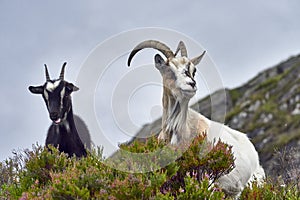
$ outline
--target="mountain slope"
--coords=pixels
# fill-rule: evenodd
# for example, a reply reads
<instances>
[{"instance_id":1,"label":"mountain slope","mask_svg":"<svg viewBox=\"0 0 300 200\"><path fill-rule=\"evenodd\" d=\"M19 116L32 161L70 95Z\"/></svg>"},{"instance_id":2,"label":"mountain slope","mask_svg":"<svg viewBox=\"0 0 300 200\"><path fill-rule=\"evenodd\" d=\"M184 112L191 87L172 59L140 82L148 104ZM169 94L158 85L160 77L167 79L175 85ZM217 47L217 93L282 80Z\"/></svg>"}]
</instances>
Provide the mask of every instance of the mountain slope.
<instances>
[{"instance_id":1,"label":"mountain slope","mask_svg":"<svg viewBox=\"0 0 300 200\"><path fill-rule=\"evenodd\" d=\"M190 107L215 121L223 122L231 127L247 134L254 144L260 155L261 162L267 174L272 177L279 175L286 180L295 178L293 176L300 172L300 76L300 55L290 58L269 69L262 72L242 86L237 88L220 90L200 100L195 104ZM154 122L146 125L137 133L136 138L140 140L147 137L152 134L158 134L161 124L161 118Z\"/></svg>"}]
</instances>

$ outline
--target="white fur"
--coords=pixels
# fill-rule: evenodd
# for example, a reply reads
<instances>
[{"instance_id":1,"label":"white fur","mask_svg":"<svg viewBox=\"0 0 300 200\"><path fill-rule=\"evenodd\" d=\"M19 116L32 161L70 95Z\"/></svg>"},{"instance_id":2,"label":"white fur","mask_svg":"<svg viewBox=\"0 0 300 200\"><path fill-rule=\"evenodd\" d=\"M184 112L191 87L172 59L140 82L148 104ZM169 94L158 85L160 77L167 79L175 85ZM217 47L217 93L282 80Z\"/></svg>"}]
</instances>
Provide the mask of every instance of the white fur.
<instances>
[{"instance_id":1,"label":"white fur","mask_svg":"<svg viewBox=\"0 0 300 200\"><path fill-rule=\"evenodd\" d=\"M173 80L174 84L170 84L172 81L163 74L164 82L169 84L170 85L163 85L171 91L164 90L164 96L163 100L164 104L163 120L162 125L162 130L158 138L161 139L167 139L169 134L171 137L171 144L176 145L180 145L181 141L191 140L196 134L207 133L207 141L214 143L220 140L232 146L232 152L235 159L234 163L235 167L230 173L219 178L218 183L225 191L229 195L237 198L246 186L256 179L260 185L263 181L265 174L263 168L260 166L258 154L254 146L250 141L246 134L240 132L232 129L222 124L210 120L198 113L188 108L188 103L193 94L185 93L184 90L197 90L189 84L192 79L185 74L187 62L181 58L171 58L173 59L169 62L170 68L175 73L176 80ZM176 105L178 102L180 109ZM194 67L192 64L190 68Z\"/></svg>"},{"instance_id":2,"label":"white fur","mask_svg":"<svg viewBox=\"0 0 300 200\"><path fill-rule=\"evenodd\" d=\"M61 102L60 103L62 109L63 106L63 101L65 93L65 89L64 86L60 93L61 98Z\"/></svg>"},{"instance_id":3,"label":"white fur","mask_svg":"<svg viewBox=\"0 0 300 200\"><path fill-rule=\"evenodd\" d=\"M175 73L176 77L177 78L176 83L178 87L184 90L194 90L198 89L196 87L194 88L190 86L192 85L186 84L192 82L192 78L185 75L185 71L187 71L185 64L186 63L190 61L188 59L184 57L185 58L174 58L172 61L174 62L170 62L170 66ZM190 67L190 71L188 72L192 73L192 69L196 68L195 67L191 62Z\"/></svg>"},{"instance_id":4,"label":"white fur","mask_svg":"<svg viewBox=\"0 0 300 200\"><path fill-rule=\"evenodd\" d=\"M44 96L47 102L47 105L49 105L49 96L47 91L45 89L44 91Z\"/></svg>"},{"instance_id":5,"label":"white fur","mask_svg":"<svg viewBox=\"0 0 300 200\"><path fill-rule=\"evenodd\" d=\"M262 184L264 179L265 175L263 168L259 165L259 158L258 154L253 145L250 141L246 134L240 132L232 129L224 125L217 122L212 121L206 118L202 115L189 109L189 114L191 118L198 119L204 119L208 125L207 138L208 141L213 143L218 141L219 139L223 142L228 144L232 146L232 152L234 156L235 160L235 168L228 174L219 178L218 183L227 193L238 197L243 190L246 185L251 185L252 181L257 180L258 184Z\"/></svg>"},{"instance_id":6,"label":"white fur","mask_svg":"<svg viewBox=\"0 0 300 200\"><path fill-rule=\"evenodd\" d=\"M225 191L229 195L237 198L247 184L251 184L255 176L259 183L263 181L264 175L264 171L259 164L259 159L258 154L253 145L245 134L208 119L202 115L188 108L188 104L190 100L195 94L197 89L195 86L196 82L194 76L195 65L197 65L205 54L205 50L200 56L188 60L186 48L183 42L179 43L175 54L164 44L158 41L148 40L138 45L131 53L129 63L130 65L130 60L135 53L143 48L153 48L159 50L168 58L166 62L158 53L155 57L155 66L160 72L163 78L163 105L162 130L157 139L166 140L170 140L172 145L180 145L192 140L195 135L206 133L208 141L214 144L219 140L232 146L232 152L235 159L235 168L228 174L223 176L218 179L219 184ZM180 50L182 57L175 57Z\"/></svg>"},{"instance_id":7,"label":"white fur","mask_svg":"<svg viewBox=\"0 0 300 200\"><path fill-rule=\"evenodd\" d=\"M57 80L53 83L51 82L47 82L46 85L46 90L50 92L54 91L57 87L61 81L62 80Z\"/></svg>"}]
</instances>

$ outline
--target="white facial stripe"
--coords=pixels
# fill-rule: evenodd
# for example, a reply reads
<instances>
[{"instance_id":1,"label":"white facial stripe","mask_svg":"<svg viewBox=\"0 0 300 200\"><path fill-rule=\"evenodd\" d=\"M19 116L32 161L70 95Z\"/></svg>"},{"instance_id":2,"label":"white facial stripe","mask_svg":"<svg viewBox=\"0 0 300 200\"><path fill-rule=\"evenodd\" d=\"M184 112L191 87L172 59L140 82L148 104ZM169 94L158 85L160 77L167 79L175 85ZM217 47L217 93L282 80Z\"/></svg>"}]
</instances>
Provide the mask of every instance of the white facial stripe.
<instances>
[{"instance_id":1,"label":"white facial stripe","mask_svg":"<svg viewBox=\"0 0 300 200\"><path fill-rule=\"evenodd\" d=\"M44 96L47 102L49 101L49 98L48 93L45 89L44 92Z\"/></svg>"},{"instance_id":2,"label":"white facial stripe","mask_svg":"<svg viewBox=\"0 0 300 200\"><path fill-rule=\"evenodd\" d=\"M44 91L44 97L47 103L47 106L49 106L49 96L47 91L45 89Z\"/></svg>"},{"instance_id":3,"label":"white facial stripe","mask_svg":"<svg viewBox=\"0 0 300 200\"><path fill-rule=\"evenodd\" d=\"M50 91L51 92L55 90L58 86L61 80L58 80L53 83L51 82L47 82L46 86L46 90Z\"/></svg>"},{"instance_id":4,"label":"white facial stripe","mask_svg":"<svg viewBox=\"0 0 300 200\"><path fill-rule=\"evenodd\" d=\"M64 86L60 93L61 101L61 102L60 104L62 109L63 105L63 100L65 93L65 88Z\"/></svg>"}]
</instances>

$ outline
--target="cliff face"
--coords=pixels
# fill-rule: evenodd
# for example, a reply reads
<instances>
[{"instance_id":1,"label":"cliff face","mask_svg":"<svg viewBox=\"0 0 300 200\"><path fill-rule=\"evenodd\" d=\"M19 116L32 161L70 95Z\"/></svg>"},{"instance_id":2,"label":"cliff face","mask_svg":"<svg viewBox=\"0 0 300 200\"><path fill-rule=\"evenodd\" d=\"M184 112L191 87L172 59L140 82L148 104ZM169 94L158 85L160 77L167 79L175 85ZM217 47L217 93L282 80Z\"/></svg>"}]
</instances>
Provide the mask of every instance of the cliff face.
<instances>
[{"instance_id":1,"label":"cliff face","mask_svg":"<svg viewBox=\"0 0 300 200\"><path fill-rule=\"evenodd\" d=\"M274 67L264 71L244 85L229 92L231 94L229 98L233 101L233 106L226 115L226 123L231 127L246 133L253 142L260 155L261 162L267 173L271 176L281 176L286 179L296 177L296 171L300 169L300 56L290 58L286 61L279 64Z\"/></svg>"},{"instance_id":2,"label":"cliff face","mask_svg":"<svg viewBox=\"0 0 300 200\"><path fill-rule=\"evenodd\" d=\"M218 91L200 100L195 104L190 107L215 121L223 122L231 127L247 134L255 146L260 155L261 162L267 174L272 177L279 176L285 179L292 179L300 174L300 76L300 54L260 73L255 77L240 87L232 89L227 89ZM161 126L161 118L150 124L145 125L137 134L137 138L145 138L151 134L157 134Z\"/></svg>"}]
</instances>

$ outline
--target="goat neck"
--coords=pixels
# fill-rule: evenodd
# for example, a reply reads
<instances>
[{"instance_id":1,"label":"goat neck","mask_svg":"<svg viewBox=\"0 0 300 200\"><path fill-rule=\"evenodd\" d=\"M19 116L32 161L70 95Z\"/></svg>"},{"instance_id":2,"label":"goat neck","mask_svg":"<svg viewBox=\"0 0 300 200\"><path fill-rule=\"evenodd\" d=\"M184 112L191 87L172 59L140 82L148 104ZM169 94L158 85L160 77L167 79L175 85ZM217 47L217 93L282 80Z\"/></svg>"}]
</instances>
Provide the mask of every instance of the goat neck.
<instances>
[{"instance_id":1,"label":"goat neck","mask_svg":"<svg viewBox=\"0 0 300 200\"><path fill-rule=\"evenodd\" d=\"M175 144L182 140L188 139L190 135L190 131L188 127L187 121L188 115L188 106L189 100L190 99L186 98L179 99L173 96L169 88L164 87L163 98L163 105L162 130L164 134L171 138L171 144Z\"/></svg>"}]
</instances>

